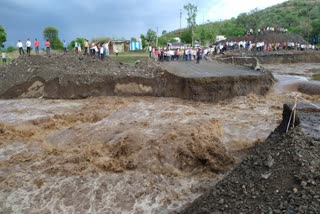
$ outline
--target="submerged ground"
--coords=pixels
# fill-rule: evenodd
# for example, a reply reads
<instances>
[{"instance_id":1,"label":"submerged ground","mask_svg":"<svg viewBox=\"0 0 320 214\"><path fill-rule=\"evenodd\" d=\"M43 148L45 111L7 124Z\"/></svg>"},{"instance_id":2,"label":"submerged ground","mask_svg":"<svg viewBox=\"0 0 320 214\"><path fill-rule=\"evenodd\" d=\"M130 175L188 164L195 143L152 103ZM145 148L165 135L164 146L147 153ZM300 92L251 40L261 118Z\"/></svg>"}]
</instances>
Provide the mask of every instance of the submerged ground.
<instances>
[{"instance_id":1,"label":"submerged ground","mask_svg":"<svg viewBox=\"0 0 320 214\"><path fill-rule=\"evenodd\" d=\"M251 93L246 95L227 99L215 103L201 102L172 98L144 96L134 97L94 97L78 100L16 99L0 101L0 211L4 213L139 213L165 213L179 211L213 186L233 169L245 157L252 146L261 144L282 120L282 104L292 101L292 86L288 87L287 78L279 79L274 91L264 96ZM320 102L319 95L300 95L311 102ZM37 68L35 72L42 73L41 69ZM281 64L278 69L281 76ZM228 94L222 88L221 93ZM295 80L290 84L297 85Z\"/></svg>"}]
</instances>

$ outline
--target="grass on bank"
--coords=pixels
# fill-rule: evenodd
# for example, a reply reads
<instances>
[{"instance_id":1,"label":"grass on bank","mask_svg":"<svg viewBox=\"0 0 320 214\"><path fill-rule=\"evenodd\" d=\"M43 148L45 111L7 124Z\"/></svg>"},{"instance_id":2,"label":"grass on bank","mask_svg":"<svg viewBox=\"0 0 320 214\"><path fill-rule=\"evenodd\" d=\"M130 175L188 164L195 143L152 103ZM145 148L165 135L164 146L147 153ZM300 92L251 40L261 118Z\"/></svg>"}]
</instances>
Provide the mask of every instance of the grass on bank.
<instances>
[{"instance_id":1,"label":"grass on bank","mask_svg":"<svg viewBox=\"0 0 320 214\"><path fill-rule=\"evenodd\" d=\"M128 52L124 53L119 53L117 57L115 54L111 54L110 57L120 62L128 64L132 64L136 62L138 60L146 60L148 58L148 54L144 52L143 53L139 52Z\"/></svg>"},{"instance_id":2,"label":"grass on bank","mask_svg":"<svg viewBox=\"0 0 320 214\"><path fill-rule=\"evenodd\" d=\"M320 73L316 73L318 74L314 74L312 77L313 81L314 80L320 81Z\"/></svg>"},{"instance_id":3,"label":"grass on bank","mask_svg":"<svg viewBox=\"0 0 320 214\"><path fill-rule=\"evenodd\" d=\"M7 53L6 51L7 63L8 64L12 62L12 60L13 60L17 58L18 58L19 54L19 53L17 50L15 51ZM2 56L1 58L2 51L0 51L0 57L1 57L0 61L0 65L4 64L2 62Z\"/></svg>"}]
</instances>

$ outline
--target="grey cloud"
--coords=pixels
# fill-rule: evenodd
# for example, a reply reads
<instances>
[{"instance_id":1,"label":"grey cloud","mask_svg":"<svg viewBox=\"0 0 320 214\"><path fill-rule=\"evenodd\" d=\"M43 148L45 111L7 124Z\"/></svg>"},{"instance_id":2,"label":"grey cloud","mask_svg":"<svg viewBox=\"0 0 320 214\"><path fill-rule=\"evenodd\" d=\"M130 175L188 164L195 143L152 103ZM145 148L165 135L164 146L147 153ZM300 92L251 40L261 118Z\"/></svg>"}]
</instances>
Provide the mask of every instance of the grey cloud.
<instances>
[{"instance_id":1,"label":"grey cloud","mask_svg":"<svg viewBox=\"0 0 320 214\"><path fill-rule=\"evenodd\" d=\"M75 0L70 1L62 0L51 1L29 0L31 1L17 0L11 1L4 0L0 9L0 15L1 25L3 25L8 35L8 40L7 45L15 45L18 39L34 38L38 38L42 39L42 32L45 26L51 25L59 28L59 38L69 41L77 37L84 37L89 39L99 36L109 36L124 37L128 39L131 37L138 37L141 33L145 33L150 28L154 29L159 28L159 34L164 30L173 30L179 28L179 12L188 1L184 0L179 0L147 1L143 0L111 1L99 0L83 1L79 2ZM199 6L203 7L204 3L191 1Z\"/></svg>"}]
</instances>

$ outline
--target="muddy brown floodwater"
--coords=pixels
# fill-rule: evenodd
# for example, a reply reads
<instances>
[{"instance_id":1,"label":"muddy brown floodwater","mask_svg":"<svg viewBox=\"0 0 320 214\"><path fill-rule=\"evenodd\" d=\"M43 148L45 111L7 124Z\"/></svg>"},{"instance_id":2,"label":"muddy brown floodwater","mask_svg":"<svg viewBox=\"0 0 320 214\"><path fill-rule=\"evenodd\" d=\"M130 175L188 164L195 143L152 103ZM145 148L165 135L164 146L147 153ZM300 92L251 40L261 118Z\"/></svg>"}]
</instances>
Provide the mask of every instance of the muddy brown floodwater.
<instances>
[{"instance_id":1,"label":"muddy brown floodwater","mask_svg":"<svg viewBox=\"0 0 320 214\"><path fill-rule=\"evenodd\" d=\"M100 97L81 100L52 100L34 99L0 100L0 186L0 206L3 213L153 213L177 211L181 207L190 202L216 183L230 169L240 160L245 149L264 140L277 125L281 118L282 104L287 100L287 96L270 94L266 97L254 95L236 98L216 104L187 101L174 98L134 97Z\"/></svg>"},{"instance_id":2,"label":"muddy brown floodwater","mask_svg":"<svg viewBox=\"0 0 320 214\"><path fill-rule=\"evenodd\" d=\"M211 188L242 160L249 148L264 141L279 124L282 118L282 104L292 101L291 92L296 90L290 85L297 84L297 79L290 80L291 76L284 76L281 66L268 69L274 71L278 69L278 83L273 92L263 96L248 93L252 91L257 93L263 85L267 86L260 94L265 94L269 89L271 79L267 78L263 81L253 83L255 79L231 81L230 84L237 84L230 93L228 84L220 80L215 94L224 93L219 99L212 99L209 95L207 100L229 99L218 103L197 102L175 98L141 96L137 97L97 97L78 100L15 99L11 100L0 100L0 213L171 213L178 212L206 191ZM12 88L21 94L20 89L10 85L16 84L15 78L6 78L11 80L5 88ZM320 96L301 95L307 100L320 102ZM75 63L86 61L97 66L96 62L89 59L76 59ZM128 68L121 64L115 63L124 71L137 68ZM24 67L17 66L17 73L25 75L22 71ZM16 77L5 69L4 76ZM52 59L46 59L55 65L60 63ZM27 59L21 58L21 63L30 63ZM199 91L194 100L201 100ZM249 90L243 89L251 82ZM202 68L207 69L209 65L204 64ZM146 75L142 68L141 75ZM73 92L78 92L76 86ZM132 87L127 88L132 93ZM66 93L61 88L60 93ZM114 88L121 91L121 87Z\"/></svg>"}]
</instances>

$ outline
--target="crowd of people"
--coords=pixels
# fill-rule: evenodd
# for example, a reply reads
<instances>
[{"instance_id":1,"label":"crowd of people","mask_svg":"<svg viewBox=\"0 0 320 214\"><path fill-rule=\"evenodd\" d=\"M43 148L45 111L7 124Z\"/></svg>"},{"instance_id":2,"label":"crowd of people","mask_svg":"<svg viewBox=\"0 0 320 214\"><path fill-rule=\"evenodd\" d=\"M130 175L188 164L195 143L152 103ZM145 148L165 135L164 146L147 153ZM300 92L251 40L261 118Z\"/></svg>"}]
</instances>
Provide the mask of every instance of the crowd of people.
<instances>
[{"instance_id":1,"label":"crowd of people","mask_svg":"<svg viewBox=\"0 0 320 214\"><path fill-rule=\"evenodd\" d=\"M241 49L249 51L265 52L267 51L269 52L283 50L295 50L299 51L310 50L316 50L316 46L314 44L310 44L307 46L306 44L297 42L286 42L268 43L261 41L254 43L250 41L238 41L240 42L226 41L228 42L220 43L218 44L213 46L214 48L214 52L217 53L222 53L228 50Z\"/></svg>"},{"instance_id":2,"label":"crowd of people","mask_svg":"<svg viewBox=\"0 0 320 214\"><path fill-rule=\"evenodd\" d=\"M283 33L287 33L288 31L288 29L282 27L278 27L268 26L266 27L265 27L257 29L257 33L260 34L264 34L270 32ZM246 34L253 35L254 33L253 29L250 29L246 31Z\"/></svg>"},{"instance_id":3,"label":"crowd of people","mask_svg":"<svg viewBox=\"0 0 320 214\"><path fill-rule=\"evenodd\" d=\"M85 39L83 43L83 44L77 41L74 42L74 44L73 49L75 54L80 54L82 51L82 46L84 47L84 51L83 55L89 55L93 57L97 57L102 60L104 60L106 56L110 55L109 49L109 45L110 41L102 43L93 41L90 45L89 40ZM24 55L25 53L24 49L24 45L22 41L18 39L17 46L17 47L19 51L19 55ZM30 39L28 38L25 44L28 57L31 53L31 47L32 45ZM39 54L39 51L40 43L36 38L34 41L34 49L36 54ZM51 49L51 44L49 40L46 40L45 45L46 49L46 53L49 54ZM62 43L64 54L66 54L68 50L68 45L67 43L64 39ZM3 61L6 61L6 56L3 52L2 57ZM114 50L116 54L117 57L118 55L118 50Z\"/></svg>"},{"instance_id":4,"label":"crowd of people","mask_svg":"<svg viewBox=\"0 0 320 214\"><path fill-rule=\"evenodd\" d=\"M193 48L185 46L179 47L172 47L169 45L165 46L167 47L158 48L154 48L150 45L148 46L149 54L149 58L153 58L151 57L153 56L155 60L160 62L169 61L196 61L197 64L199 64L201 59L206 59L206 56L210 54L210 48L203 48L199 46L197 46Z\"/></svg>"},{"instance_id":5,"label":"crowd of people","mask_svg":"<svg viewBox=\"0 0 320 214\"><path fill-rule=\"evenodd\" d=\"M311 50L317 50L314 44L307 45L303 43L293 42L288 42L268 43L263 41L255 42L248 41L242 40L244 41L227 41L214 44L209 47L205 47L197 46L192 48L187 46L173 47L168 44L167 46L159 48L155 48L150 45L148 46L149 58L153 58L157 61L161 62L168 61L195 61L199 64L201 59L206 59L207 55L223 54L228 50L236 50L236 49L249 51L266 52L285 50L298 50L302 51L310 49ZM104 60L106 56L109 56L109 45L110 41L106 42L96 42L94 41L89 44L89 40L85 39L83 44L76 41L75 40L73 49L75 54L79 54L83 51L81 47L84 47L84 54ZM280 32L285 33L287 29L281 28L267 27L262 29L262 32ZM30 57L32 44L29 37L25 43L26 49L26 54ZM20 56L25 54L23 41L18 40L17 46ZM39 54L40 42L35 38L33 45L36 54ZM49 40L46 40L45 45L45 50L48 55L51 49L51 44ZM64 54L67 53L68 46L67 42L63 39L63 46ZM6 53L2 52L2 61L5 65L7 61ZM114 50L117 57L119 51Z\"/></svg>"},{"instance_id":6,"label":"crowd of people","mask_svg":"<svg viewBox=\"0 0 320 214\"><path fill-rule=\"evenodd\" d=\"M18 40L17 45L17 47L19 51L19 55L25 55L24 46L21 40ZM31 48L32 44L29 38L28 38L25 44L27 49L26 48L27 54L29 57L31 54ZM34 41L34 49L36 54L40 54L39 53L40 42L36 39ZM48 39L47 41L46 39L45 45L46 49L46 53L48 53L50 52L51 44Z\"/></svg>"}]
</instances>

